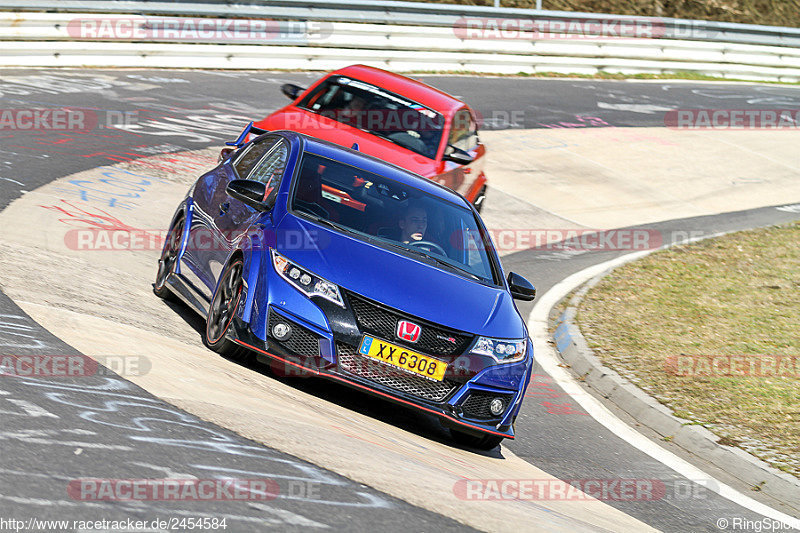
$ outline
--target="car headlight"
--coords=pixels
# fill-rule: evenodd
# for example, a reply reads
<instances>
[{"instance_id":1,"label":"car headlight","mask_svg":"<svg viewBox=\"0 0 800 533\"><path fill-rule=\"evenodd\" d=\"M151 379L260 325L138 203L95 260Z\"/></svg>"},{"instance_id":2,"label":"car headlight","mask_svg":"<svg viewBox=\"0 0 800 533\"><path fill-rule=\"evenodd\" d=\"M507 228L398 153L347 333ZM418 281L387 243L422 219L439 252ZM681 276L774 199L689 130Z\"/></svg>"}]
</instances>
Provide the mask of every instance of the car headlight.
<instances>
[{"instance_id":1,"label":"car headlight","mask_svg":"<svg viewBox=\"0 0 800 533\"><path fill-rule=\"evenodd\" d=\"M318 296L326 299L344 308L345 306L338 286L314 274L291 261L273 249L271 251L273 265L277 273L293 286L308 296Z\"/></svg>"},{"instance_id":2,"label":"car headlight","mask_svg":"<svg viewBox=\"0 0 800 533\"><path fill-rule=\"evenodd\" d=\"M470 353L491 356L499 363L507 363L520 361L525 357L527 346L527 339L516 340L500 339L495 339L484 337L479 337L472 349Z\"/></svg>"}]
</instances>

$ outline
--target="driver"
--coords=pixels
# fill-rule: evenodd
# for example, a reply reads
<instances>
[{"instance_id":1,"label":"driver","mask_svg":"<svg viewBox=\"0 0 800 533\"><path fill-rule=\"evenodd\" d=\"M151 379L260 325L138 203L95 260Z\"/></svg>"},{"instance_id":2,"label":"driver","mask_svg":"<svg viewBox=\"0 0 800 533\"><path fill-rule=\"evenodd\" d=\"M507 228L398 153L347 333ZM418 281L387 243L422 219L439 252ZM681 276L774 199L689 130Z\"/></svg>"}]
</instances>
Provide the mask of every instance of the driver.
<instances>
[{"instance_id":1,"label":"driver","mask_svg":"<svg viewBox=\"0 0 800 533\"><path fill-rule=\"evenodd\" d=\"M362 123L363 121L363 114L367 106L367 100L357 95L353 95L352 99L339 111L340 121L357 125L357 127L363 127Z\"/></svg>"},{"instance_id":2,"label":"driver","mask_svg":"<svg viewBox=\"0 0 800 533\"><path fill-rule=\"evenodd\" d=\"M398 222L400 229L400 241L407 244L413 241L423 241L427 227L427 212L420 204L414 204L409 206L404 216Z\"/></svg>"}]
</instances>

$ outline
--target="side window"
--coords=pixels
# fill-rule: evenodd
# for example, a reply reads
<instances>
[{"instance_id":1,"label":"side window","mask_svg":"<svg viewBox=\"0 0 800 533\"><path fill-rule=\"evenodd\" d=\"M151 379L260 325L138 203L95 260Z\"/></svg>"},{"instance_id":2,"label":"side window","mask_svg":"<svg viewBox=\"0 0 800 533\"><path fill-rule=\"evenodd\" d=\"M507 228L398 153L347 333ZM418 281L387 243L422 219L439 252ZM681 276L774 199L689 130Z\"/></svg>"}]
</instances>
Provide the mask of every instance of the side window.
<instances>
[{"instance_id":1,"label":"side window","mask_svg":"<svg viewBox=\"0 0 800 533\"><path fill-rule=\"evenodd\" d=\"M245 179L259 160L279 141L280 137L274 136L268 136L262 140L249 145L242 154L237 157L234 167L240 179Z\"/></svg>"},{"instance_id":2,"label":"side window","mask_svg":"<svg viewBox=\"0 0 800 533\"><path fill-rule=\"evenodd\" d=\"M460 109L454 116L449 138L448 143L462 150L469 151L474 149L479 143L477 132L477 125L469 111L466 109Z\"/></svg>"},{"instance_id":3,"label":"side window","mask_svg":"<svg viewBox=\"0 0 800 533\"><path fill-rule=\"evenodd\" d=\"M299 107L318 111L329 108L334 98L340 91L340 87L339 85L328 80L324 82L319 86L310 94L305 97L302 101L298 103Z\"/></svg>"},{"instance_id":4,"label":"side window","mask_svg":"<svg viewBox=\"0 0 800 533\"><path fill-rule=\"evenodd\" d=\"M247 179L260 182L266 184L266 189L265 200L272 195L276 194L288 159L288 145L284 142L279 142L273 148L255 167Z\"/></svg>"}]
</instances>

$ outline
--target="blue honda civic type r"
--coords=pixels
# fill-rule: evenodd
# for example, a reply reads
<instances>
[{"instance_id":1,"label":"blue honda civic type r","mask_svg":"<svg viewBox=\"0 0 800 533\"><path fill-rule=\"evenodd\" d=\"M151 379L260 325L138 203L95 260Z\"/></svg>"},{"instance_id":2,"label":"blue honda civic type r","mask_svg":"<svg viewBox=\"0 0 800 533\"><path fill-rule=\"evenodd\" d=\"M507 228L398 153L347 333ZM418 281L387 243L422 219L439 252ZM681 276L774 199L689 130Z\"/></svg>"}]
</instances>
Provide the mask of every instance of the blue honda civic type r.
<instances>
[{"instance_id":1,"label":"blue honda civic type r","mask_svg":"<svg viewBox=\"0 0 800 533\"><path fill-rule=\"evenodd\" d=\"M207 319L203 338L206 346L235 360L254 358L292 374L325 378L439 417L456 442L479 449L493 449L503 438L514 438L514 423L532 372L533 356L528 330L513 300L533 300L535 287L514 272L505 279L497 253L476 210L462 196L427 179L357 151L290 131L264 132L250 126L221 154L218 166L198 178L176 210L160 260L153 292L164 299L176 296Z\"/></svg>"}]
</instances>

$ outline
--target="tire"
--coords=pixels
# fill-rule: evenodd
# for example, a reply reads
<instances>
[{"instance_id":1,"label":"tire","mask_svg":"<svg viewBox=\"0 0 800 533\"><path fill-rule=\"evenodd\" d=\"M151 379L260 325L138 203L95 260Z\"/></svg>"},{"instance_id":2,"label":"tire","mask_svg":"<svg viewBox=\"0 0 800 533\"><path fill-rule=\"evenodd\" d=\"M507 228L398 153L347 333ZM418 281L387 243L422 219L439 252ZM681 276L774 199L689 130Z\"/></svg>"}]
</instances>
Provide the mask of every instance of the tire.
<instances>
[{"instance_id":1,"label":"tire","mask_svg":"<svg viewBox=\"0 0 800 533\"><path fill-rule=\"evenodd\" d=\"M175 301L176 297L169 289L166 283L169 277L174 274L180 249L185 222L185 218L182 215L175 223L169 232L167 240L158 263L158 269L153 287L153 292L162 299Z\"/></svg>"},{"instance_id":2,"label":"tire","mask_svg":"<svg viewBox=\"0 0 800 533\"><path fill-rule=\"evenodd\" d=\"M209 311L206 320L206 327L203 334L203 342L210 349L230 359L241 362L248 362L251 357L250 351L229 340L225 335L233 323L241 296L243 283L242 278L243 260L239 257L235 257L227 266L223 272L209 307Z\"/></svg>"},{"instance_id":3,"label":"tire","mask_svg":"<svg viewBox=\"0 0 800 533\"><path fill-rule=\"evenodd\" d=\"M450 429L452 440L463 446L478 449L484 451L488 451L494 449L500 444L504 437L492 435L486 435L478 436L452 429Z\"/></svg>"},{"instance_id":4,"label":"tire","mask_svg":"<svg viewBox=\"0 0 800 533\"><path fill-rule=\"evenodd\" d=\"M484 184L474 201L473 204L478 212L481 213L483 206L485 202L485 199L487 188Z\"/></svg>"}]
</instances>

